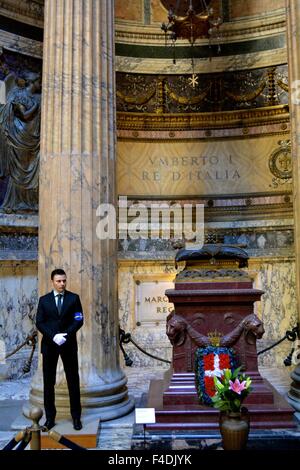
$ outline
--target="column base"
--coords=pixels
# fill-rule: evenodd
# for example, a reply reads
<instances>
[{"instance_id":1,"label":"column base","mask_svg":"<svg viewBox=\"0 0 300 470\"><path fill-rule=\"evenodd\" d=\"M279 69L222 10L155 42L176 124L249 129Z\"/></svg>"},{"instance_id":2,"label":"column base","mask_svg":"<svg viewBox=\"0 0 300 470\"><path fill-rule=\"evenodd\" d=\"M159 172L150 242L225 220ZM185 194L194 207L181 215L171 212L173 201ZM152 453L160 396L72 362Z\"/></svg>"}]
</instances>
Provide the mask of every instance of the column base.
<instances>
[{"instance_id":1,"label":"column base","mask_svg":"<svg viewBox=\"0 0 300 470\"><path fill-rule=\"evenodd\" d=\"M119 418L131 412L135 406L134 400L128 396L128 390L126 386L127 378L124 376L121 380L105 385L100 384L81 388L81 396L82 414L85 416L93 416L98 418L103 421ZM57 412L56 417L59 419L70 417L69 396L67 385L63 384L55 388L55 404ZM29 399L31 404L43 408L43 385L36 377L32 383Z\"/></svg>"}]
</instances>

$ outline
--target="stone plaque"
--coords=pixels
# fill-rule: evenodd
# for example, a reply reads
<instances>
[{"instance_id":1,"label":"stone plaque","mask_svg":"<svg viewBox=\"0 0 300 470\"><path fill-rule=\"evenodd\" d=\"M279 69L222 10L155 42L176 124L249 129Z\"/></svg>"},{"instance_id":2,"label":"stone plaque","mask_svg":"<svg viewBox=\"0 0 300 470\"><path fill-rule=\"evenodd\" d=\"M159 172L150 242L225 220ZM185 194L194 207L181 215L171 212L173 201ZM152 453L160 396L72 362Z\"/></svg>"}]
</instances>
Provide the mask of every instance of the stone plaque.
<instances>
[{"instance_id":1,"label":"stone plaque","mask_svg":"<svg viewBox=\"0 0 300 470\"><path fill-rule=\"evenodd\" d=\"M165 293L166 289L174 289L174 283L167 281L136 281L136 321L138 325L148 326L161 326L166 324L166 318L173 309L174 308L173 303L170 303Z\"/></svg>"},{"instance_id":2,"label":"stone plaque","mask_svg":"<svg viewBox=\"0 0 300 470\"><path fill-rule=\"evenodd\" d=\"M154 142L140 141L119 141L117 147L118 157L117 161L118 193L130 196L156 196L205 195L258 193L276 189L271 185L273 176L269 167L269 157L278 146L278 135L257 137L255 141L249 138L229 139L220 139L213 141L201 141L203 140ZM282 160L281 165L285 164Z\"/></svg>"}]
</instances>

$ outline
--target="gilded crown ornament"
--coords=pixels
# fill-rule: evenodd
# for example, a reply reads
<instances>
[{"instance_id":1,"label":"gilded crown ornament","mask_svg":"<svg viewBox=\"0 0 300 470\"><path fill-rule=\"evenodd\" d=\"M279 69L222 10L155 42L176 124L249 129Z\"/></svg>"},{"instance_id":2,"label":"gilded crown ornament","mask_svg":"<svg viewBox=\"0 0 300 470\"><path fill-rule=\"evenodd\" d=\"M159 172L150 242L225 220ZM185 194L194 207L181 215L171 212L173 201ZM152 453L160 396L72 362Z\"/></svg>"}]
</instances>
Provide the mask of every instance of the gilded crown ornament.
<instances>
[{"instance_id":1,"label":"gilded crown ornament","mask_svg":"<svg viewBox=\"0 0 300 470\"><path fill-rule=\"evenodd\" d=\"M216 331L210 332L207 335L209 339L211 346L218 347L220 346L220 343L222 335L221 333L215 330Z\"/></svg>"}]
</instances>

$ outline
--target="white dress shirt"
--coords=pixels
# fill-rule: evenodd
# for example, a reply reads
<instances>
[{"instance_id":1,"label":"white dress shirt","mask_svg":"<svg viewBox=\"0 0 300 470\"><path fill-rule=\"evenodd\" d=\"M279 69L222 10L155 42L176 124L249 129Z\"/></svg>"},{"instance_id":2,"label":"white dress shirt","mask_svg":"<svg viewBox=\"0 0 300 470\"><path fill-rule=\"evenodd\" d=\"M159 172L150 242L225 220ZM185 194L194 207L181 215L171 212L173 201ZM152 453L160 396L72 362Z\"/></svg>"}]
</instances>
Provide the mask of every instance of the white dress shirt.
<instances>
[{"instance_id":1,"label":"white dress shirt","mask_svg":"<svg viewBox=\"0 0 300 470\"><path fill-rule=\"evenodd\" d=\"M63 293L57 292L54 288L53 290L53 294L54 292L56 307L58 303L58 295L61 295L62 296L61 301L61 305L63 304L64 298L64 291Z\"/></svg>"}]
</instances>

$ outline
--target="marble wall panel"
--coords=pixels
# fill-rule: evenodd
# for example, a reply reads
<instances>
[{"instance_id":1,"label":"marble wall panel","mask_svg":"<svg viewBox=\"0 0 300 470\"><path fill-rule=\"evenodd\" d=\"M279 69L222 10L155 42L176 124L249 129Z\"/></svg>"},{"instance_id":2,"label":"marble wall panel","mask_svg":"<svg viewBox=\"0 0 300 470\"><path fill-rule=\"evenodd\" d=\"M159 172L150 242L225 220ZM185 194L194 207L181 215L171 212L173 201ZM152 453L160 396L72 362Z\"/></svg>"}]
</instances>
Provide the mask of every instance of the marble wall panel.
<instances>
[{"instance_id":1,"label":"marble wall panel","mask_svg":"<svg viewBox=\"0 0 300 470\"><path fill-rule=\"evenodd\" d=\"M10 51L18 52L18 53L37 58L41 59L43 54L43 42L29 38L24 37L14 33L5 31L0 29L0 46Z\"/></svg>"},{"instance_id":2,"label":"marble wall panel","mask_svg":"<svg viewBox=\"0 0 300 470\"><path fill-rule=\"evenodd\" d=\"M254 280L255 287L264 291L261 301L256 303L256 314L264 321L265 333L262 339L258 343L258 351L262 350L270 346L283 337L286 331L292 329L297 323L298 319L296 297L295 262L293 258L285 258L287 259L254 260L250 260L249 267L249 271ZM266 366L274 366L283 367L283 361L291 350L292 343L286 340L271 350L259 356L259 364Z\"/></svg>"},{"instance_id":3,"label":"marble wall panel","mask_svg":"<svg viewBox=\"0 0 300 470\"><path fill-rule=\"evenodd\" d=\"M37 263L28 261L17 262L11 261L0 261L0 340L4 342L5 346L6 354L11 352L18 346L23 343L27 336L34 328L34 320L36 312L38 298L37 285ZM29 358L30 352L30 348L26 345L18 353L7 360L7 375L10 377L20 376L25 360Z\"/></svg>"},{"instance_id":4,"label":"marble wall panel","mask_svg":"<svg viewBox=\"0 0 300 470\"><path fill-rule=\"evenodd\" d=\"M279 135L274 136L266 136L254 139L233 139L210 141L181 141L171 140L162 142L132 141L122 140L118 142L117 150L118 154L117 171L118 193L122 195L177 196L183 194L187 195L253 193L268 191L274 191L278 189L272 187L273 176L269 168L269 160L274 150L278 149ZM291 189L291 183L287 189Z\"/></svg>"}]
</instances>

